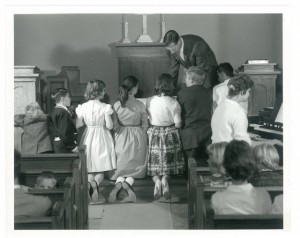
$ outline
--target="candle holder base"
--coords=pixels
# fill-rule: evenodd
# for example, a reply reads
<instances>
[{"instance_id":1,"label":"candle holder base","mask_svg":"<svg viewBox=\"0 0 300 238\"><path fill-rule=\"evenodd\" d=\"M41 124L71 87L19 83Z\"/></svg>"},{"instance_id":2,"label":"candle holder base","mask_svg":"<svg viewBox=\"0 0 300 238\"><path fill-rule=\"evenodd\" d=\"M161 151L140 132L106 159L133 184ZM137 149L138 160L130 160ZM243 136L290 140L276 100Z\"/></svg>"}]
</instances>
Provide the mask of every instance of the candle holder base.
<instances>
[{"instance_id":1,"label":"candle holder base","mask_svg":"<svg viewBox=\"0 0 300 238\"><path fill-rule=\"evenodd\" d=\"M124 38L119 42L122 43L131 43L130 39L128 38Z\"/></svg>"},{"instance_id":2,"label":"candle holder base","mask_svg":"<svg viewBox=\"0 0 300 238\"><path fill-rule=\"evenodd\" d=\"M153 41L149 35L142 35L144 34L140 35L136 42L140 43L149 42L153 42Z\"/></svg>"}]
</instances>

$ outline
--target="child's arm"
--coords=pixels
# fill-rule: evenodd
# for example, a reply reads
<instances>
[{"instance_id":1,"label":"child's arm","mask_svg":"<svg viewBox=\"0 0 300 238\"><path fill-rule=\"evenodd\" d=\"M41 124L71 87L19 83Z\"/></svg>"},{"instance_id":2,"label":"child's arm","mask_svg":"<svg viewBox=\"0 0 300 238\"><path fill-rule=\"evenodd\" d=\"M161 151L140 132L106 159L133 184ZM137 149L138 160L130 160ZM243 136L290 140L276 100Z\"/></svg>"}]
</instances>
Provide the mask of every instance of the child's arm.
<instances>
[{"instance_id":1,"label":"child's arm","mask_svg":"<svg viewBox=\"0 0 300 238\"><path fill-rule=\"evenodd\" d=\"M110 130L113 128L113 122L111 116L112 115L107 114L106 113L105 118L106 127Z\"/></svg>"},{"instance_id":2,"label":"child's arm","mask_svg":"<svg viewBox=\"0 0 300 238\"><path fill-rule=\"evenodd\" d=\"M182 123L181 122L181 108L178 102L176 100L175 106L173 110L173 114L174 122L176 128L181 128Z\"/></svg>"},{"instance_id":3,"label":"child's arm","mask_svg":"<svg viewBox=\"0 0 300 238\"><path fill-rule=\"evenodd\" d=\"M14 126L17 127L22 127L24 126L24 122L25 114L18 114L14 116Z\"/></svg>"},{"instance_id":4,"label":"child's arm","mask_svg":"<svg viewBox=\"0 0 300 238\"><path fill-rule=\"evenodd\" d=\"M148 118L148 114L147 114L145 106L143 104L141 112L141 127L145 130L143 131L147 131L147 130L149 126Z\"/></svg>"},{"instance_id":5,"label":"child's arm","mask_svg":"<svg viewBox=\"0 0 300 238\"><path fill-rule=\"evenodd\" d=\"M105 124L107 128L107 129L111 130L113 127L113 123L111 115L113 114L113 111L111 105L107 104L105 110Z\"/></svg>"}]
</instances>

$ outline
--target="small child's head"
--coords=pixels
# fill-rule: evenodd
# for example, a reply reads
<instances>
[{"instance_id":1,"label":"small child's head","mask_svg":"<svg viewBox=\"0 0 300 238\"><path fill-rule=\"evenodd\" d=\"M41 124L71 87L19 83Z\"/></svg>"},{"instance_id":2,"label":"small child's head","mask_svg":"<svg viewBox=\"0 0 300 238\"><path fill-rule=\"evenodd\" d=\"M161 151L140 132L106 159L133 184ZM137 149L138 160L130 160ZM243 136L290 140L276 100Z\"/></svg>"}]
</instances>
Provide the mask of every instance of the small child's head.
<instances>
[{"instance_id":1,"label":"small child's head","mask_svg":"<svg viewBox=\"0 0 300 238\"><path fill-rule=\"evenodd\" d=\"M118 98L121 103L122 107L124 107L128 99L128 95L134 95L137 93L138 89L138 79L134 76L130 75L125 78L122 85L119 89L119 94Z\"/></svg>"},{"instance_id":2,"label":"small child's head","mask_svg":"<svg viewBox=\"0 0 300 238\"><path fill-rule=\"evenodd\" d=\"M57 181L53 173L48 171L45 171L41 173L37 178L35 187L38 189L45 189L45 190L54 188L55 186L56 188Z\"/></svg>"},{"instance_id":3,"label":"small child's head","mask_svg":"<svg viewBox=\"0 0 300 238\"><path fill-rule=\"evenodd\" d=\"M232 141L228 143L225 149L223 165L225 169L227 174L231 177L233 181L239 181L244 182L248 180L253 174L255 170L255 163L253 158L251 149L250 145L246 142L244 141L232 140Z\"/></svg>"},{"instance_id":4,"label":"small child's head","mask_svg":"<svg viewBox=\"0 0 300 238\"><path fill-rule=\"evenodd\" d=\"M34 118L42 114L43 113L38 103L39 102L33 102L35 103L31 103L25 107L25 115L30 118Z\"/></svg>"},{"instance_id":5,"label":"small child's head","mask_svg":"<svg viewBox=\"0 0 300 238\"><path fill-rule=\"evenodd\" d=\"M231 64L227 62L225 62L220 64L219 63L217 70L219 78L219 81L222 82L223 82L229 78L233 77L234 75L234 70Z\"/></svg>"},{"instance_id":6,"label":"small child's head","mask_svg":"<svg viewBox=\"0 0 300 238\"><path fill-rule=\"evenodd\" d=\"M160 75L158 80L157 83L156 90L155 88L156 95L161 96L159 95L164 94L166 96L172 96L174 88L172 78L170 74L166 74L164 73Z\"/></svg>"},{"instance_id":7,"label":"small child's head","mask_svg":"<svg viewBox=\"0 0 300 238\"><path fill-rule=\"evenodd\" d=\"M228 83L229 92L228 93L228 98L232 98L233 97L238 96L240 102L248 100L250 88L252 88L254 84L252 80L246 75L236 75L238 76L234 76Z\"/></svg>"},{"instance_id":8,"label":"small child's head","mask_svg":"<svg viewBox=\"0 0 300 238\"><path fill-rule=\"evenodd\" d=\"M210 170L212 174L225 174L225 170L223 166L224 154L225 148L228 143L226 142L218 142L220 143L215 143L210 145L207 147L207 151L209 156L208 163Z\"/></svg>"},{"instance_id":9,"label":"small child's head","mask_svg":"<svg viewBox=\"0 0 300 238\"><path fill-rule=\"evenodd\" d=\"M203 85L204 82L206 78L206 72L199 67L195 66L193 66L185 70L186 76L186 83L187 87L189 87L193 85Z\"/></svg>"},{"instance_id":10,"label":"small child's head","mask_svg":"<svg viewBox=\"0 0 300 238\"><path fill-rule=\"evenodd\" d=\"M263 143L264 144L260 144L254 147L253 151L253 155L257 166L259 170L266 169L276 170L279 166L279 155L275 147L274 146L269 144Z\"/></svg>"},{"instance_id":11,"label":"small child's head","mask_svg":"<svg viewBox=\"0 0 300 238\"><path fill-rule=\"evenodd\" d=\"M51 98L54 100L55 104L60 104L66 107L69 107L71 103L71 99L68 90L64 88L56 88L52 93Z\"/></svg>"},{"instance_id":12,"label":"small child's head","mask_svg":"<svg viewBox=\"0 0 300 238\"><path fill-rule=\"evenodd\" d=\"M96 79L88 82L84 96L86 100L92 100L99 99L99 100L104 98L105 92L105 84L103 81Z\"/></svg>"}]
</instances>

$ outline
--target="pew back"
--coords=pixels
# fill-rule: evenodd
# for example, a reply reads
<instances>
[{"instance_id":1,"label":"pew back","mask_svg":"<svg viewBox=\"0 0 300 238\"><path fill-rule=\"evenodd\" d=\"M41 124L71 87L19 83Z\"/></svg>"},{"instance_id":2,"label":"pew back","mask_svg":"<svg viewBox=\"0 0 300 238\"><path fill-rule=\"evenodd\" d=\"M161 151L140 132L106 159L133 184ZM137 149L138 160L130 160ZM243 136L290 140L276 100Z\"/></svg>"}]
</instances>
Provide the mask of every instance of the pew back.
<instances>
[{"instance_id":1,"label":"pew back","mask_svg":"<svg viewBox=\"0 0 300 238\"><path fill-rule=\"evenodd\" d=\"M74 203L74 207L77 211L75 217L76 215L76 228L70 225L71 229L87 229L88 213L88 195L87 176L87 172L85 152L85 147L79 149L79 154L72 153L68 154L44 154L26 155L22 155L21 166L21 178L20 183L27 184L27 186L34 186L37 177L41 172L46 171L52 171L56 176L58 180L58 184L60 188L63 188L63 185L66 178L70 176L74 178L74 190L75 194Z\"/></svg>"},{"instance_id":2,"label":"pew back","mask_svg":"<svg viewBox=\"0 0 300 238\"><path fill-rule=\"evenodd\" d=\"M268 229L270 227L273 229L283 227L283 216L277 216L270 215L266 216L258 215L251 219L247 220L245 217L252 218L248 216L223 217L219 215L215 217L212 209L210 204L211 196L217 191L225 189L226 188L213 187L205 186L205 185L200 178L195 160L189 157L188 162L188 220L189 229L225 229L226 224L228 225L228 229L243 229L242 227L253 227L253 229L259 229L260 225L253 222L257 217L257 220L261 220L261 224L265 223L265 229ZM276 196L283 193L283 187L264 187L269 193L272 199ZM234 219L238 220L233 224L236 224L236 228L234 228L234 225L226 221L226 218L232 218L232 223ZM264 227L263 225L260 227Z\"/></svg>"}]
</instances>

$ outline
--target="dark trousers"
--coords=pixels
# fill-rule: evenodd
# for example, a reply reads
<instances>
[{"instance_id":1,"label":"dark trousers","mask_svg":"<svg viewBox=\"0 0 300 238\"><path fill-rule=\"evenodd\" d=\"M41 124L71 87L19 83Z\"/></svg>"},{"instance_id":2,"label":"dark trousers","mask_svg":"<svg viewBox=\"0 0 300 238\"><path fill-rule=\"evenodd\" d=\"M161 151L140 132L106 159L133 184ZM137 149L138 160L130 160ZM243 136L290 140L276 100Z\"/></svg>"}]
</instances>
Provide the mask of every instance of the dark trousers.
<instances>
[{"instance_id":1,"label":"dark trousers","mask_svg":"<svg viewBox=\"0 0 300 238\"><path fill-rule=\"evenodd\" d=\"M197 148L188 149L183 151L183 153L185 161L185 166L184 175L187 180L188 176L188 158L194 158L196 162L197 166L202 167L208 167L208 163L207 161L209 156L208 155L206 152L206 147L195 147Z\"/></svg>"},{"instance_id":2,"label":"dark trousers","mask_svg":"<svg viewBox=\"0 0 300 238\"><path fill-rule=\"evenodd\" d=\"M54 153L73 153L73 152L69 150L62 146L60 141L53 141L53 147Z\"/></svg>"}]
</instances>

